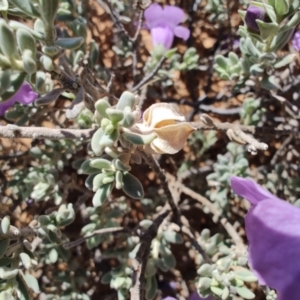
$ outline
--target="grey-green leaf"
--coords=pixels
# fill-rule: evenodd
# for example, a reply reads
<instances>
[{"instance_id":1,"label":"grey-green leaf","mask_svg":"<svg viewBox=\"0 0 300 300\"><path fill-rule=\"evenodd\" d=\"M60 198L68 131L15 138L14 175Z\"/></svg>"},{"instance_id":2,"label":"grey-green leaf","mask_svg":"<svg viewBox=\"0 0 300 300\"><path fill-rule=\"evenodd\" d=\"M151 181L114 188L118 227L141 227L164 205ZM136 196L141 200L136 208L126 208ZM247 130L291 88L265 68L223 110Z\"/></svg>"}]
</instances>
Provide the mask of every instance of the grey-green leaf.
<instances>
[{"instance_id":1,"label":"grey-green leaf","mask_svg":"<svg viewBox=\"0 0 300 300\"><path fill-rule=\"evenodd\" d=\"M242 298L247 299L251 299L255 298L255 294L250 290L244 286L242 287L235 287L236 291Z\"/></svg>"},{"instance_id":2,"label":"grey-green leaf","mask_svg":"<svg viewBox=\"0 0 300 300\"><path fill-rule=\"evenodd\" d=\"M107 183L109 184L105 184L100 187L99 188L95 194L92 201L94 206L97 207L102 205L110 194L112 189L113 185L112 183Z\"/></svg>"},{"instance_id":3,"label":"grey-green leaf","mask_svg":"<svg viewBox=\"0 0 300 300\"><path fill-rule=\"evenodd\" d=\"M142 199L144 196L144 192L143 187L139 180L134 176L131 174L127 172L124 172L123 175L123 186L122 188L125 193L130 197L134 199Z\"/></svg>"}]
</instances>

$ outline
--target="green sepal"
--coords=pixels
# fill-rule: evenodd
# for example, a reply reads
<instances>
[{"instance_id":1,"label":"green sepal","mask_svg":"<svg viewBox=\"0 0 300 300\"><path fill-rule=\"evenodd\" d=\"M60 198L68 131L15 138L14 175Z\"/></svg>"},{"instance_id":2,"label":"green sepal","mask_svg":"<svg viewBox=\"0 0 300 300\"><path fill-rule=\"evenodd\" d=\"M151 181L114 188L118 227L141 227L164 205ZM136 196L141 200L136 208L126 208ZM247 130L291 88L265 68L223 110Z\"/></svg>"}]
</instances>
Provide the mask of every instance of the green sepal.
<instances>
[{"instance_id":1,"label":"green sepal","mask_svg":"<svg viewBox=\"0 0 300 300\"><path fill-rule=\"evenodd\" d=\"M260 20L256 20L257 23L259 27L260 31L260 35L263 40L266 40L271 37L276 35L279 31L280 27L279 26L277 23L267 23Z\"/></svg>"},{"instance_id":2,"label":"green sepal","mask_svg":"<svg viewBox=\"0 0 300 300\"><path fill-rule=\"evenodd\" d=\"M135 145L146 145L151 143L157 136L155 132L148 134L144 135L130 132L124 132L123 134L122 132L122 137L129 142Z\"/></svg>"}]
</instances>

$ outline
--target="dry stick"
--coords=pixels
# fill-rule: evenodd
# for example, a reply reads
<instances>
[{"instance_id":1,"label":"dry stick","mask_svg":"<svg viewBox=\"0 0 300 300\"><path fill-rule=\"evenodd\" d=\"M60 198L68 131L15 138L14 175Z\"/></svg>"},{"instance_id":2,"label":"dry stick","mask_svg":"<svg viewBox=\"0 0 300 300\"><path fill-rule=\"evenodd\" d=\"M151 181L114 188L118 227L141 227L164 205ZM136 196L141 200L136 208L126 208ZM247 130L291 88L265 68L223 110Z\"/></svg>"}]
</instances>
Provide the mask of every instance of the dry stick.
<instances>
[{"instance_id":1,"label":"dry stick","mask_svg":"<svg viewBox=\"0 0 300 300\"><path fill-rule=\"evenodd\" d=\"M142 27L143 12L144 10L139 0L138 3L138 7L140 11L139 10L138 26L136 31L134 37L131 37L123 25L118 16L115 12L109 0L104 0L100 1L98 0L98 2L101 6L101 2L104 2L107 6L108 7L111 14L113 20L117 25L126 38L133 43L135 43L139 35L140 31Z\"/></svg>"},{"instance_id":2,"label":"dry stick","mask_svg":"<svg viewBox=\"0 0 300 300\"><path fill-rule=\"evenodd\" d=\"M220 213L212 203L206 198L188 188L183 184L177 181L177 185L180 190L185 194L196 200L202 204L203 206L208 207L211 213L218 218L221 216ZM246 251L246 248L242 240L236 231L234 227L230 224L226 218L222 218L220 221L223 226L236 245L238 249L242 251ZM172 176L169 173L168 176Z\"/></svg>"},{"instance_id":3,"label":"dry stick","mask_svg":"<svg viewBox=\"0 0 300 300\"><path fill-rule=\"evenodd\" d=\"M152 225L148 229L141 238L140 246L137 252L136 256L132 261L133 267L132 282L132 286L130 290L131 300L144 300L144 274L148 258L150 251L152 240L156 237L157 233L159 227L163 221L168 215L171 211L168 211L158 216L156 220L154 220Z\"/></svg>"},{"instance_id":4,"label":"dry stick","mask_svg":"<svg viewBox=\"0 0 300 300\"><path fill-rule=\"evenodd\" d=\"M148 165L155 173L158 179L160 180L168 202L175 217L177 222L180 222L180 214L177 207L175 203L171 192L168 185L167 179L163 171L157 161L158 160L155 160L153 156L146 153L138 149L137 150L137 151L142 157Z\"/></svg>"},{"instance_id":5,"label":"dry stick","mask_svg":"<svg viewBox=\"0 0 300 300\"><path fill-rule=\"evenodd\" d=\"M82 130L80 129L57 129L42 127L20 127L16 125L9 124L5 126L0 126L0 137L12 139L17 138L47 139L75 139L79 140L91 138L96 130L95 128ZM201 122L190 122L190 124L198 130L209 130L222 131L226 132L228 129L232 129L235 131L241 130L246 133L250 133L254 135L266 136L275 135L284 135L288 136L290 135L296 138L300 138L300 132L293 130L285 130L269 127L263 127L247 126L228 123L215 123L212 125L206 125Z\"/></svg>"},{"instance_id":6,"label":"dry stick","mask_svg":"<svg viewBox=\"0 0 300 300\"><path fill-rule=\"evenodd\" d=\"M197 241L190 230L183 230L183 225L181 219L181 215L175 203L171 192L167 181L167 178L164 172L160 167L158 163L154 158L153 156L146 153L140 150L137 150L142 157L145 161L152 169L153 170L160 181L166 196L168 202L175 217L176 223L180 226L182 233L184 233L189 239L191 243L198 251L203 257L206 262L210 261L210 259L202 248Z\"/></svg>"},{"instance_id":7,"label":"dry stick","mask_svg":"<svg viewBox=\"0 0 300 300\"><path fill-rule=\"evenodd\" d=\"M95 128L82 130L78 129L57 129L42 127L21 127L14 125L9 124L5 126L0 126L0 137L12 139L17 138L45 139L57 140L58 139L74 139L79 140L90 139L93 135L96 130Z\"/></svg>"},{"instance_id":8,"label":"dry stick","mask_svg":"<svg viewBox=\"0 0 300 300\"><path fill-rule=\"evenodd\" d=\"M290 144L293 138L294 137L290 136L288 137L287 137L279 148L275 153L273 156L272 161L271 159L270 165L272 166L276 165L277 161L281 155L282 157L287 150L286 147Z\"/></svg>"},{"instance_id":9,"label":"dry stick","mask_svg":"<svg viewBox=\"0 0 300 300\"><path fill-rule=\"evenodd\" d=\"M121 227L114 227L110 228L105 228L93 231L92 233L78 239L74 241L68 242L63 244L63 246L65 249L69 249L75 246L77 246L81 244L86 240L97 235L113 233L118 233L127 232L128 230L127 228Z\"/></svg>"},{"instance_id":10,"label":"dry stick","mask_svg":"<svg viewBox=\"0 0 300 300\"><path fill-rule=\"evenodd\" d=\"M243 132L248 133L255 135L263 136L276 135L276 134L281 135L291 135L297 138L300 138L300 133L299 131L291 130L280 129L272 127L261 127L242 125L234 124L226 122L223 123L215 122L211 125L204 124L201 122L189 122L190 125L194 127L198 130L213 130L226 132L228 129L232 129L233 131L237 131L242 130Z\"/></svg>"},{"instance_id":11,"label":"dry stick","mask_svg":"<svg viewBox=\"0 0 300 300\"><path fill-rule=\"evenodd\" d=\"M151 72L145 77L135 86L131 89L132 94L133 93L140 89L142 87L147 83L154 77L161 67L167 58L164 56L163 56L158 63L153 71Z\"/></svg>"}]
</instances>

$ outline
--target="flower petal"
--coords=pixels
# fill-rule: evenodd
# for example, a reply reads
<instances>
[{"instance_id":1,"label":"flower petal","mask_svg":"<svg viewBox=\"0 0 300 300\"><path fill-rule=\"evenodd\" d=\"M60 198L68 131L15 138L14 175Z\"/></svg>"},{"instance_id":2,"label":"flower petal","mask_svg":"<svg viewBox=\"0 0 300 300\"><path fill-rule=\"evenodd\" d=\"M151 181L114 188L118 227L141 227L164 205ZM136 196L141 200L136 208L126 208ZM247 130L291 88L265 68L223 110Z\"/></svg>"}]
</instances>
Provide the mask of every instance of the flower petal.
<instances>
[{"instance_id":1,"label":"flower petal","mask_svg":"<svg viewBox=\"0 0 300 300\"><path fill-rule=\"evenodd\" d=\"M16 101L15 100L11 98L11 99L1 102L0 103L0 116L4 115L7 110L14 105Z\"/></svg>"},{"instance_id":2,"label":"flower petal","mask_svg":"<svg viewBox=\"0 0 300 300\"><path fill-rule=\"evenodd\" d=\"M245 197L254 204L249 211L245 219L246 229L246 233L249 243L249 262L253 272L258 278L260 284L269 286L277 290L278 297L277 300L295 300L300 299L300 291L299 287L300 273L299 253L300 251L300 209L272 195L251 180L236 177L232 177L231 180L232 189L237 193Z\"/></svg>"},{"instance_id":3,"label":"flower petal","mask_svg":"<svg viewBox=\"0 0 300 300\"><path fill-rule=\"evenodd\" d=\"M17 102L18 102L25 105L31 104L33 102L37 99L38 95L37 93L33 91L29 83L25 82L24 82L17 92L9 99L5 101L0 103L0 115L2 115L11 107Z\"/></svg>"},{"instance_id":4,"label":"flower petal","mask_svg":"<svg viewBox=\"0 0 300 300\"><path fill-rule=\"evenodd\" d=\"M188 137L195 129L190 125L186 122L187 123L180 123L159 128L153 131L159 136L154 139L150 145L152 149L158 153L165 153L172 154L176 153L182 149Z\"/></svg>"},{"instance_id":5,"label":"flower petal","mask_svg":"<svg viewBox=\"0 0 300 300\"><path fill-rule=\"evenodd\" d=\"M32 103L33 102L37 99L38 95L37 93L33 91L29 83L26 82L25 81L17 92L11 99L14 99L15 102L19 102L19 103L27 105Z\"/></svg>"},{"instance_id":6,"label":"flower petal","mask_svg":"<svg viewBox=\"0 0 300 300\"><path fill-rule=\"evenodd\" d=\"M263 200L268 199L277 200L281 200L263 188L251 179L247 179L235 176L231 176L231 187L235 193L242 197L246 198L246 199L254 205Z\"/></svg>"},{"instance_id":7,"label":"flower petal","mask_svg":"<svg viewBox=\"0 0 300 300\"><path fill-rule=\"evenodd\" d=\"M158 24L159 24L162 19L163 21L163 11L162 7L158 4L156 3L152 3L144 12L144 17L146 21L148 26L150 29L154 27Z\"/></svg>"},{"instance_id":8,"label":"flower petal","mask_svg":"<svg viewBox=\"0 0 300 300\"><path fill-rule=\"evenodd\" d=\"M178 113L173 105L165 103L156 103L152 105L147 109L146 109L143 115L143 123L147 125L148 127L152 128L156 128L164 126L169 124L168 121L172 120L173 122L176 121L186 121L184 116L183 116Z\"/></svg>"},{"instance_id":9,"label":"flower petal","mask_svg":"<svg viewBox=\"0 0 300 300\"><path fill-rule=\"evenodd\" d=\"M294 35L292 39L292 46L298 51L300 51L300 32L298 29Z\"/></svg>"},{"instance_id":10,"label":"flower petal","mask_svg":"<svg viewBox=\"0 0 300 300\"><path fill-rule=\"evenodd\" d=\"M172 30L167 26L162 26L158 27L155 27L151 28L151 32L152 40L153 45L155 46L159 44L162 44L166 50L170 49L172 45L174 38L174 34Z\"/></svg>"},{"instance_id":11,"label":"flower petal","mask_svg":"<svg viewBox=\"0 0 300 300\"><path fill-rule=\"evenodd\" d=\"M175 6L166 5L163 10L162 17L163 20L168 23L168 25L172 28L173 28L184 20L185 16L185 15L184 11L180 8Z\"/></svg>"},{"instance_id":12,"label":"flower petal","mask_svg":"<svg viewBox=\"0 0 300 300\"><path fill-rule=\"evenodd\" d=\"M300 298L299 280L300 274L300 264L299 260L300 244L300 209L284 201L277 199L269 199L261 201L249 211L245 219L246 225L246 232L249 243L249 262L261 284L264 284L276 289L281 297L277 298L282 300L291 299L295 300Z\"/></svg>"},{"instance_id":13,"label":"flower petal","mask_svg":"<svg viewBox=\"0 0 300 300\"><path fill-rule=\"evenodd\" d=\"M174 30L174 35L180 38L181 38L186 41L189 38L190 34L190 30L188 28L181 26L176 26Z\"/></svg>"}]
</instances>

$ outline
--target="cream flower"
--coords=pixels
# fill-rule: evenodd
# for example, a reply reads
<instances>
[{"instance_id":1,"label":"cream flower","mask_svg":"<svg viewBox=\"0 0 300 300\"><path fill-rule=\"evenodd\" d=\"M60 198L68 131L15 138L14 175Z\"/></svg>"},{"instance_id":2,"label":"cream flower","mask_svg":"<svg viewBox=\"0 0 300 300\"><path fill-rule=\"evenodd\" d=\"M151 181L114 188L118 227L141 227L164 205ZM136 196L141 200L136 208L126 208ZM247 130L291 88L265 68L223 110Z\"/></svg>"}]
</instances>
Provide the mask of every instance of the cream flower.
<instances>
[{"instance_id":1,"label":"cream flower","mask_svg":"<svg viewBox=\"0 0 300 300\"><path fill-rule=\"evenodd\" d=\"M165 103L157 103L152 105L144 112L143 117L142 123L135 124L133 129L136 133L143 134L148 134L155 133L157 137L149 144L144 146L144 151L152 153L158 153L162 154L165 153L172 154L176 153L182 149L188 137L195 129L186 121L184 116L180 115L175 109L173 105Z\"/></svg>"}]
</instances>

